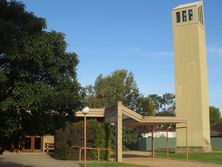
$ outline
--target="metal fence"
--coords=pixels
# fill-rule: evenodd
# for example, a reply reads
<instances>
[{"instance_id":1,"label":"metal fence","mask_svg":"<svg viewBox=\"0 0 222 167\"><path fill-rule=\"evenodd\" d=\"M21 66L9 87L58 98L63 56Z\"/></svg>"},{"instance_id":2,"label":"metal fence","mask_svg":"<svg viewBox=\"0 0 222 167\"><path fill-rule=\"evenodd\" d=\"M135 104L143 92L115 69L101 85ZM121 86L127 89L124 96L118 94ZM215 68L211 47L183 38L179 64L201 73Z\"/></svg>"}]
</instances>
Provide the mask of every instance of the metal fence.
<instances>
[{"instance_id":1,"label":"metal fence","mask_svg":"<svg viewBox=\"0 0 222 167\"><path fill-rule=\"evenodd\" d=\"M151 151L152 147L152 138L139 138L138 142L133 146L135 147L129 149L144 151ZM166 148L166 139L165 137L161 137L159 138L155 138L155 149L160 150ZM211 137L211 145L213 149L222 149L222 137ZM170 149L175 149L176 145L176 138L169 138L168 140L168 144ZM137 144L137 149L136 147Z\"/></svg>"},{"instance_id":2,"label":"metal fence","mask_svg":"<svg viewBox=\"0 0 222 167\"><path fill-rule=\"evenodd\" d=\"M211 145L213 149L222 149L222 137L211 137Z\"/></svg>"}]
</instances>

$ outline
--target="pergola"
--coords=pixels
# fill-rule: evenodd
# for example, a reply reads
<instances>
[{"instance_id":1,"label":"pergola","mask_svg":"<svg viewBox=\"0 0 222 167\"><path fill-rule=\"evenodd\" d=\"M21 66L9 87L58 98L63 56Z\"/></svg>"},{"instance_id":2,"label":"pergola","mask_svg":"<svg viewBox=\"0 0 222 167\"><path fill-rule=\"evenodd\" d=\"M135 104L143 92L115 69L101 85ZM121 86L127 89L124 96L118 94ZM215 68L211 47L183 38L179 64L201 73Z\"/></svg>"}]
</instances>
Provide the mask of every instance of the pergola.
<instances>
[{"instance_id":1,"label":"pergola","mask_svg":"<svg viewBox=\"0 0 222 167\"><path fill-rule=\"evenodd\" d=\"M147 126L148 125L152 127L152 157L156 156L155 155L154 148L154 127L159 125L180 124L184 124L181 126L176 128L186 128L186 156L188 160L188 143L187 141L188 137L187 128L188 119L184 118L168 116L143 116L131 110L123 105L121 101L118 101L117 104L112 105L104 108L90 108L87 117L96 118L104 118L105 122L107 123L114 124L115 127L116 125L116 161L118 162L122 162L122 127L125 126L139 126L143 125ZM81 111L77 111L79 112L76 112L76 117L84 117L84 115Z\"/></svg>"}]
</instances>

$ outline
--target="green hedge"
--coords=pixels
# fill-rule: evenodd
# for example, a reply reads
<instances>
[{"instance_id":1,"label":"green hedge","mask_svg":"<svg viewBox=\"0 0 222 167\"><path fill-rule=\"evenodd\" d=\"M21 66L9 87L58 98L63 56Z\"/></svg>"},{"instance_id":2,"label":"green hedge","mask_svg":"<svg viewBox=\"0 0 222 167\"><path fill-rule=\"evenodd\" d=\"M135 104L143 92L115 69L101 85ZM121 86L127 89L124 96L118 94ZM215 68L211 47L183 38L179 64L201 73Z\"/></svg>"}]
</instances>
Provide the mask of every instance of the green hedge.
<instances>
[{"instance_id":1,"label":"green hedge","mask_svg":"<svg viewBox=\"0 0 222 167\"><path fill-rule=\"evenodd\" d=\"M59 159L73 159L78 160L79 154L79 150L77 149L72 149L71 154L69 152L69 148L72 146L84 146L84 139L83 135L84 131L83 126L84 126L83 121L78 121L80 122L72 123L71 125L67 126L65 130L61 130L63 129L57 131L55 137L55 157ZM109 125L103 123L96 120L87 120L87 147L111 148L111 134L110 130ZM88 152L87 150L87 158L90 159L97 159L97 151L93 150L89 150ZM100 154L100 159L107 159L109 155L109 151L101 151ZM84 152L85 151L82 151L82 157Z\"/></svg>"}]
</instances>

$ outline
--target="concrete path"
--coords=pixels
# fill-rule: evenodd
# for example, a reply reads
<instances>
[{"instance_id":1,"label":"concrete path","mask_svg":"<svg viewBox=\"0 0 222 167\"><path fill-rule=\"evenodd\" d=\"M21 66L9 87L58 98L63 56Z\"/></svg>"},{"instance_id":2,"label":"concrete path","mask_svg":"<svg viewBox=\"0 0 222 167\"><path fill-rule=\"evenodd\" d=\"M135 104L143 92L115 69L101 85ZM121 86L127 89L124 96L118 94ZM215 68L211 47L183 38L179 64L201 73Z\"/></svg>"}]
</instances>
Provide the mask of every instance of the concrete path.
<instances>
[{"instance_id":1,"label":"concrete path","mask_svg":"<svg viewBox=\"0 0 222 167\"><path fill-rule=\"evenodd\" d=\"M173 160L161 158L151 158L150 155L151 157L150 153L146 152L138 151L127 151L129 152L124 152L124 154L123 163L139 165L142 165L150 167L222 167L222 165L220 164L208 163L195 161L177 160Z\"/></svg>"},{"instance_id":2,"label":"concrete path","mask_svg":"<svg viewBox=\"0 0 222 167\"><path fill-rule=\"evenodd\" d=\"M19 154L13 153L8 153L6 154L0 155L0 167L80 167L75 161L65 160L56 160L44 153L23 153Z\"/></svg>"},{"instance_id":3,"label":"concrete path","mask_svg":"<svg viewBox=\"0 0 222 167\"><path fill-rule=\"evenodd\" d=\"M141 158L138 157L134 158L125 158L123 159L123 163L139 165L142 165L150 167L221 167L222 165L218 164L208 163L199 162L189 161L169 160L158 158Z\"/></svg>"},{"instance_id":4,"label":"concrete path","mask_svg":"<svg viewBox=\"0 0 222 167\"><path fill-rule=\"evenodd\" d=\"M124 153L123 163L139 165L142 165L150 167L220 167L222 166L221 164L207 163L194 161L178 160L173 160L161 158L152 158L147 156L151 156L146 152L130 151L126 153Z\"/></svg>"}]
</instances>

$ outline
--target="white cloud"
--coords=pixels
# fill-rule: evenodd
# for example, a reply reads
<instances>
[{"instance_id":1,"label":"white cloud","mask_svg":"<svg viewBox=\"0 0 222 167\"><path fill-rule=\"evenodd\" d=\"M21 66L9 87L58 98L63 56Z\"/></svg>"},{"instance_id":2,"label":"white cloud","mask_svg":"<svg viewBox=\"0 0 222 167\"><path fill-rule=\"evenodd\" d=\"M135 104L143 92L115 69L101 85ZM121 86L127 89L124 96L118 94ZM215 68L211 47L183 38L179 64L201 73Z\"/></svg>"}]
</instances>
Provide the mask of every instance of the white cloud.
<instances>
[{"instance_id":1,"label":"white cloud","mask_svg":"<svg viewBox=\"0 0 222 167\"><path fill-rule=\"evenodd\" d=\"M210 45L207 47L207 51L209 54L222 55L222 46L214 45Z\"/></svg>"},{"instance_id":2,"label":"white cloud","mask_svg":"<svg viewBox=\"0 0 222 167\"><path fill-rule=\"evenodd\" d=\"M154 52L152 54L152 52L148 54L151 54L155 56L173 56L175 54L172 52L167 52L161 51L163 52Z\"/></svg>"},{"instance_id":3,"label":"white cloud","mask_svg":"<svg viewBox=\"0 0 222 167\"><path fill-rule=\"evenodd\" d=\"M146 57L151 57L149 58L154 57L152 58L158 57L156 58L164 57L173 56L173 52L167 51L162 51L148 52L143 50L139 48L135 48L127 50L127 54L139 56Z\"/></svg>"}]
</instances>

